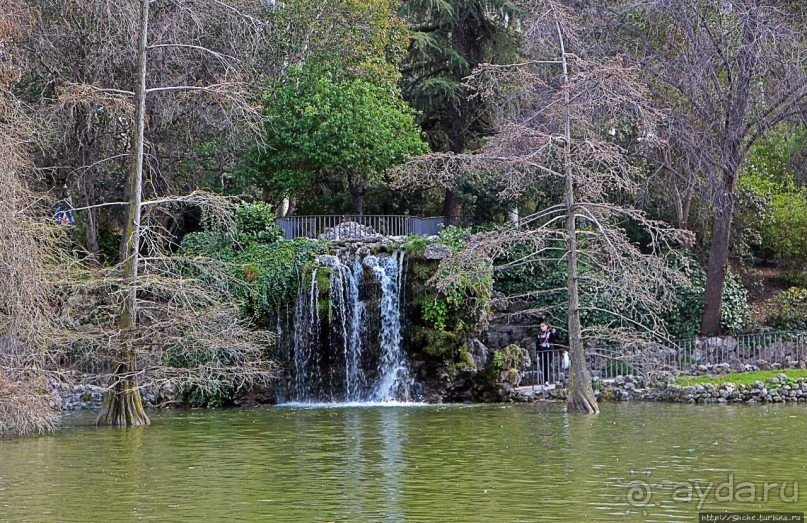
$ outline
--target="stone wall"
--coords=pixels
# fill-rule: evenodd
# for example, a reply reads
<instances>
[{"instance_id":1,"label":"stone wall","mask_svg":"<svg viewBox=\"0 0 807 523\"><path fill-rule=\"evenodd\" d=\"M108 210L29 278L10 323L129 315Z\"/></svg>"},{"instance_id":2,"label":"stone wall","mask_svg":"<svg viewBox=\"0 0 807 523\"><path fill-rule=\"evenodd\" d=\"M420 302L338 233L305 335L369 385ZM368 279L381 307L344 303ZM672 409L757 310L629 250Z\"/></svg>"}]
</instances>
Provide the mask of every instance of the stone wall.
<instances>
[{"instance_id":1,"label":"stone wall","mask_svg":"<svg viewBox=\"0 0 807 523\"><path fill-rule=\"evenodd\" d=\"M790 381L785 374L781 374L777 377L768 379L766 383L758 380L752 385L739 385L728 382L717 385L711 384L688 386L683 386L671 384L656 390L652 399L683 403L748 403L807 402L807 379L801 377Z\"/></svg>"},{"instance_id":2,"label":"stone wall","mask_svg":"<svg viewBox=\"0 0 807 523\"><path fill-rule=\"evenodd\" d=\"M71 383L52 379L47 382L51 406L56 409L65 411L72 410L100 410L106 388L94 385L77 383ZM170 387L164 387L159 390L150 386L142 389L142 399L146 407L162 407L172 404L179 403Z\"/></svg>"},{"instance_id":3,"label":"stone wall","mask_svg":"<svg viewBox=\"0 0 807 523\"><path fill-rule=\"evenodd\" d=\"M648 386L643 378L635 376L619 376L612 380L602 380L593 377L593 385L598 401L623 401L640 400L698 404L715 403L784 403L807 402L807 378L790 379L783 373L777 377L771 378L764 382L758 380L750 385L736 384L729 382L722 383L684 386L673 383L660 383L655 386ZM545 399L554 400L562 400L566 398L567 389L560 387L547 390L545 394L541 391L522 390L512 398L521 401L529 401Z\"/></svg>"},{"instance_id":4,"label":"stone wall","mask_svg":"<svg viewBox=\"0 0 807 523\"><path fill-rule=\"evenodd\" d=\"M618 376L614 379L603 380L595 375L592 379L592 384L597 401L622 401L655 399L652 395L656 390L647 387L644 379L639 376ZM568 390L563 386L555 386L544 391L539 387L525 387L515 390L511 399L515 401L560 400L566 400Z\"/></svg>"}]
</instances>

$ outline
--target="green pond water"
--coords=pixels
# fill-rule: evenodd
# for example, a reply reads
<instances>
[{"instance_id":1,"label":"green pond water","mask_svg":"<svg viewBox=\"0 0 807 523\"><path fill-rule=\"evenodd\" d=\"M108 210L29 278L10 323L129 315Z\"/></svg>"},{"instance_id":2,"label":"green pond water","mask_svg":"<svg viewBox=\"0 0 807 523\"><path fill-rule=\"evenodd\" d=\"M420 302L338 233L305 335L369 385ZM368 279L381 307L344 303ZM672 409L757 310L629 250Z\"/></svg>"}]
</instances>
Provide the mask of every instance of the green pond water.
<instances>
[{"instance_id":1,"label":"green pond water","mask_svg":"<svg viewBox=\"0 0 807 523\"><path fill-rule=\"evenodd\" d=\"M152 412L151 427L126 429L93 428L91 413L68 414L63 427L54 435L0 440L0 521L263 521L296 522L345 521L455 521L459 522L554 521L698 521L698 511L804 511L807 506L807 406L694 406L647 403L604 404L600 416L567 415L560 404L312 408L281 407L247 410L175 411Z\"/></svg>"}]
</instances>

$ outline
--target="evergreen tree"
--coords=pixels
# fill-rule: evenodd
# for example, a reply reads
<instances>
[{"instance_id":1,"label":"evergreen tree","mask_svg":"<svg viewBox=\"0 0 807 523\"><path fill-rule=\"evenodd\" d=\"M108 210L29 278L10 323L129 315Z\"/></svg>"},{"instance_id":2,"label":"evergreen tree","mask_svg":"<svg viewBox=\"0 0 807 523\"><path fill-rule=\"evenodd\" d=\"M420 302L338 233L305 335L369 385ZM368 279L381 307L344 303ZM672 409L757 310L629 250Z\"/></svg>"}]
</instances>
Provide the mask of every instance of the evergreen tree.
<instances>
[{"instance_id":1,"label":"evergreen tree","mask_svg":"<svg viewBox=\"0 0 807 523\"><path fill-rule=\"evenodd\" d=\"M433 151L461 153L473 147L476 139L492 132L490 116L485 104L478 100L470 101L468 88L462 80L482 62L498 63L510 62L515 55L519 40L518 29L519 11L513 2L502 0L407 0L402 3L401 12L410 25L410 41L407 54L401 68L403 77L401 83L405 99L421 114L420 121ZM460 214L460 198L455 187L448 186L442 212L456 225Z\"/></svg>"}]
</instances>

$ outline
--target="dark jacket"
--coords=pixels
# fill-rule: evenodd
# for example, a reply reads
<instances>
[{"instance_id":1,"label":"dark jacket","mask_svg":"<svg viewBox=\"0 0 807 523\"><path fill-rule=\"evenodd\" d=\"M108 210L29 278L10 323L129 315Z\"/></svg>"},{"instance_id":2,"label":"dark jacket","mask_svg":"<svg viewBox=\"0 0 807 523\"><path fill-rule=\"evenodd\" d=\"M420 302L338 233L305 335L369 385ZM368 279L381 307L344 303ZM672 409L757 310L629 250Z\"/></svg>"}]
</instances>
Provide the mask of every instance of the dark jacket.
<instances>
[{"instance_id":1,"label":"dark jacket","mask_svg":"<svg viewBox=\"0 0 807 523\"><path fill-rule=\"evenodd\" d=\"M537 348L540 350L551 350L553 341L556 337L556 332L554 328L550 328L545 331L541 331L539 330L537 338Z\"/></svg>"}]
</instances>

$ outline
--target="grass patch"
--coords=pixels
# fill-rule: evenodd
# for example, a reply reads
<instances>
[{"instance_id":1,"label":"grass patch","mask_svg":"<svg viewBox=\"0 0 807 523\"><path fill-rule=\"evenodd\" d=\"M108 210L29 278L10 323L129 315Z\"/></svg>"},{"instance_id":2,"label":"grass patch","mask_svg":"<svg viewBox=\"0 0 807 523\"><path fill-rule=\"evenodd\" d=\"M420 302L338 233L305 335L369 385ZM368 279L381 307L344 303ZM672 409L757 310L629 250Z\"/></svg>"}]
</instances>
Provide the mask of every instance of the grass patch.
<instances>
[{"instance_id":1,"label":"grass patch","mask_svg":"<svg viewBox=\"0 0 807 523\"><path fill-rule=\"evenodd\" d=\"M728 374L716 376L681 376L676 379L675 384L682 386L704 385L709 383L717 385L724 383L729 382L739 385L750 385L758 380L766 383L769 378L778 377L779 374L785 374L789 379L794 380L798 378L807 378L807 370L795 369L797 370L790 369L786 370L773 370L750 372Z\"/></svg>"}]
</instances>

